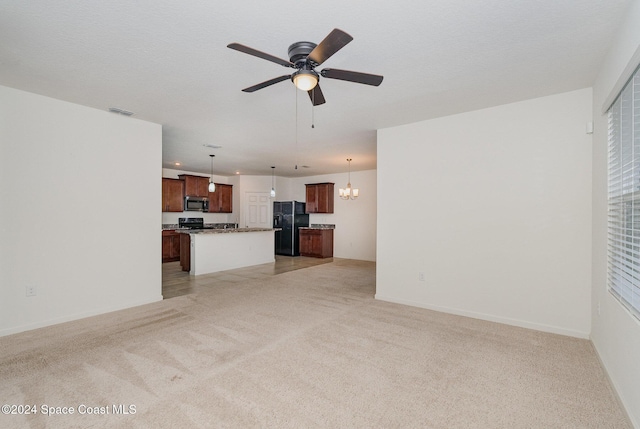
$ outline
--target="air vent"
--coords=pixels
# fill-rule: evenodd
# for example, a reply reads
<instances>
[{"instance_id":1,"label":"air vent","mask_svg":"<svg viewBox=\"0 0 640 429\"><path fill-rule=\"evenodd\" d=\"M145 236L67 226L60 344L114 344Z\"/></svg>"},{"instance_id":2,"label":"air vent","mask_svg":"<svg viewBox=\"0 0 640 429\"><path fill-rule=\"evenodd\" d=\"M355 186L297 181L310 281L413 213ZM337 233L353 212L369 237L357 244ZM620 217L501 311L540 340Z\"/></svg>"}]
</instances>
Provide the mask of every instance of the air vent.
<instances>
[{"instance_id":1,"label":"air vent","mask_svg":"<svg viewBox=\"0 0 640 429\"><path fill-rule=\"evenodd\" d=\"M109 107L109 109L108 110L113 113L116 113L121 114L127 116L132 116L134 113L130 111L129 111L114 107Z\"/></svg>"},{"instance_id":2,"label":"air vent","mask_svg":"<svg viewBox=\"0 0 640 429\"><path fill-rule=\"evenodd\" d=\"M214 149L218 149L222 148L222 146L211 144L203 144L204 147L212 148Z\"/></svg>"}]
</instances>

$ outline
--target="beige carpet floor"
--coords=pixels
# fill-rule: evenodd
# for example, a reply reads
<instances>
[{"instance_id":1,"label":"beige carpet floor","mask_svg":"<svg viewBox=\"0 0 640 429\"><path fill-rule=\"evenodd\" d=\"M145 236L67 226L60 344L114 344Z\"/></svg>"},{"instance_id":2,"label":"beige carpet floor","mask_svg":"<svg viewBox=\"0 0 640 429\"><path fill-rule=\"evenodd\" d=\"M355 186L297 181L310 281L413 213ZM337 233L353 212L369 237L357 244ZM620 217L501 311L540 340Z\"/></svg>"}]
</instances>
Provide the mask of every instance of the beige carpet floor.
<instances>
[{"instance_id":1,"label":"beige carpet floor","mask_svg":"<svg viewBox=\"0 0 640 429\"><path fill-rule=\"evenodd\" d=\"M2 404L35 405L36 415L0 415L1 428L518 428L629 428L589 341L533 331L374 300L375 264L337 259L333 262L242 283L203 286L195 293L144 306L0 338L0 400ZM74 414L44 416L49 407L74 407Z\"/></svg>"}]
</instances>

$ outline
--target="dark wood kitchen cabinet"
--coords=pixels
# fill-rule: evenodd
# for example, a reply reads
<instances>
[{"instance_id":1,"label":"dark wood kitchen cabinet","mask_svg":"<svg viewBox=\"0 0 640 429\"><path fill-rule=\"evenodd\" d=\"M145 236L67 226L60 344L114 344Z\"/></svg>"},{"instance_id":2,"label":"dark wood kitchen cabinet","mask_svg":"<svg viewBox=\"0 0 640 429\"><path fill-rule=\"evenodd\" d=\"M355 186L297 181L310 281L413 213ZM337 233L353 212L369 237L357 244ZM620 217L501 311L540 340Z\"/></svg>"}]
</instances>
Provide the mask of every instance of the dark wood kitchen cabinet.
<instances>
[{"instance_id":1,"label":"dark wood kitchen cabinet","mask_svg":"<svg viewBox=\"0 0 640 429\"><path fill-rule=\"evenodd\" d=\"M215 183L216 188L215 192L208 193L209 203L209 208L208 212L213 213L232 213L232 205L233 185L221 184Z\"/></svg>"},{"instance_id":2,"label":"dark wood kitchen cabinet","mask_svg":"<svg viewBox=\"0 0 640 429\"><path fill-rule=\"evenodd\" d=\"M323 258L333 257L333 229L299 229L299 237L300 255L303 256Z\"/></svg>"},{"instance_id":3,"label":"dark wood kitchen cabinet","mask_svg":"<svg viewBox=\"0 0 640 429\"><path fill-rule=\"evenodd\" d=\"M185 191L185 196L198 197L208 197L209 192L208 191L209 178L207 177L198 176L182 174L177 177L184 181Z\"/></svg>"},{"instance_id":4,"label":"dark wood kitchen cabinet","mask_svg":"<svg viewBox=\"0 0 640 429\"><path fill-rule=\"evenodd\" d=\"M184 182L178 179L162 178L162 212L182 212L184 208L183 206L184 202Z\"/></svg>"},{"instance_id":5,"label":"dark wood kitchen cabinet","mask_svg":"<svg viewBox=\"0 0 640 429\"><path fill-rule=\"evenodd\" d=\"M179 260L180 258L180 264L182 271L190 272L190 247L191 249L190 240L190 235L187 233L180 233L180 255Z\"/></svg>"},{"instance_id":6,"label":"dark wood kitchen cabinet","mask_svg":"<svg viewBox=\"0 0 640 429\"><path fill-rule=\"evenodd\" d=\"M306 213L334 213L334 183L317 183L315 184L306 184Z\"/></svg>"},{"instance_id":7,"label":"dark wood kitchen cabinet","mask_svg":"<svg viewBox=\"0 0 640 429\"><path fill-rule=\"evenodd\" d=\"M183 235L178 233L173 230L162 230L162 263L166 262L177 261L180 259L180 235Z\"/></svg>"}]
</instances>

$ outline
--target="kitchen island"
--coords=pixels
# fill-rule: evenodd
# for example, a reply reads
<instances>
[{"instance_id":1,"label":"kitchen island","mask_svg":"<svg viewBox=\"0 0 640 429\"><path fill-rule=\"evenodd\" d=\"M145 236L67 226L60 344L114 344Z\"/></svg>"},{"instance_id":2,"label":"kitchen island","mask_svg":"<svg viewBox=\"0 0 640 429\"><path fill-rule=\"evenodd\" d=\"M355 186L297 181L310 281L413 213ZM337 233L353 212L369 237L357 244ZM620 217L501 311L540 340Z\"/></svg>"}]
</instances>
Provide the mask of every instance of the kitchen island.
<instances>
[{"instance_id":1,"label":"kitchen island","mask_svg":"<svg viewBox=\"0 0 640 429\"><path fill-rule=\"evenodd\" d=\"M274 232L278 229L266 228L229 228L225 229L175 230L181 234L181 265L184 271L189 271L190 275L198 275L262 264L275 262L274 249Z\"/></svg>"}]
</instances>

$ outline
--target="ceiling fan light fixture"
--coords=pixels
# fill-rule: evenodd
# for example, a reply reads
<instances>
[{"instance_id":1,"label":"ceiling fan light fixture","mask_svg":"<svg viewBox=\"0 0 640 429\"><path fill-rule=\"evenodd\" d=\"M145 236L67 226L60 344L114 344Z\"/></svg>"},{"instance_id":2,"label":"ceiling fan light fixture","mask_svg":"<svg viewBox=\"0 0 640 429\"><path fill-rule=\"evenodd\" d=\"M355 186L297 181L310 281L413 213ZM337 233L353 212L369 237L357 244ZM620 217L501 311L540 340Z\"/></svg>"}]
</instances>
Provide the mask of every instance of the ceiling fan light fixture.
<instances>
[{"instance_id":1,"label":"ceiling fan light fixture","mask_svg":"<svg viewBox=\"0 0 640 429\"><path fill-rule=\"evenodd\" d=\"M308 91L313 89L317 85L318 81L318 75L312 70L308 70L302 69L295 72L292 76L292 80L297 88L303 91Z\"/></svg>"},{"instance_id":2,"label":"ceiling fan light fixture","mask_svg":"<svg viewBox=\"0 0 640 429\"><path fill-rule=\"evenodd\" d=\"M340 69L323 69L319 71L314 70L353 40L351 35L335 27L319 44L306 41L294 42L288 49L289 60L284 59L252 48L238 43L231 43L227 45L228 48L287 67L297 69L293 74L279 76L241 90L250 93L290 79L298 89L308 92L313 106L323 105L326 101L318 84L320 75L325 78L342 80L366 85L379 86L383 80L383 76Z\"/></svg>"}]
</instances>

